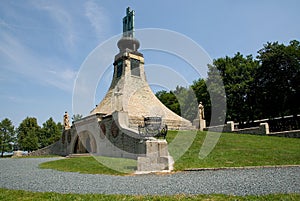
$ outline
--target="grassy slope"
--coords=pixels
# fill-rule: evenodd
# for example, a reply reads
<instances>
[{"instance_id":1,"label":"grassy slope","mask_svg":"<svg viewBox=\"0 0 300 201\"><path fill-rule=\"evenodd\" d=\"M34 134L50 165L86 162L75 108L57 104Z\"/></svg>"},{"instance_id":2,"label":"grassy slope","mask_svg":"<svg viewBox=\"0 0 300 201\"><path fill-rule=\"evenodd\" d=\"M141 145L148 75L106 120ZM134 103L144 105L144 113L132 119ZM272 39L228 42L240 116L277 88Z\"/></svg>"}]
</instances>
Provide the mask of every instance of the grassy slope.
<instances>
[{"instance_id":1,"label":"grassy slope","mask_svg":"<svg viewBox=\"0 0 300 201\"><path fill-rule=\"evenodd\" d=\"M175 166L176 170L182 170L188 168L215 167L235 167L254 166L277 165L291 165L300 164L300 139L290 138L286 138L263 136L240 134L235 134L223 133L214 149L206 158L202 159L199 158L199 154L200 148L206 136L206 132L198 132L198 133L193 143L186 153L181 158L175 162ZM175 137L176 133L171 131L169 141L170 141ZM182 135L188 135L188 132L187 132Z\"/></svg>"},{"instance_id":2,"label":"grassy slope","mask_svg":"<svg viewBox=\"0 0 300 201\"><path fill-rule=\"evenodd\" d=\"M23 201L28 200L33 200L37 201L42 200L49 200L53 201L60 200L68 201L83 200L87 201L102 200L136 200L140 201L145 200L167 200L165 201L174 200L214 200L218 201L231 200L242 200L240 201L247 200L267 200L271 201L276 200L295 200L295 201L300 199L300 194L276 194L260 196L247 196L241 197L243 196L223 195L199 195L189 196L185 195L163 196L141 196L119 195L114 195L92 194L71 194L47 193L36 193L19 190L14 190L0 189L0 200L11 201L21 200Z\"/></svg>"},{"instance_id":3,"label":"grassy slope","mask_svg":"<svg viewBox=\"0 0 300 201\"><path fill-rule=\"evenodd\" d=\"M198 132L192 144L182 157L175 161L175 170L183 170L189 168L223 167L236 167L255 166L278 165L300 165L300 139L249 135L243 135L223 133L214 149L206 158L202 159L199 158L199 152L202 144L206 136L206 132ZM49 162L41 164L40 167L45 168L51 168L63 171L69 171L85 173L100 174L119 174L117 170L111 170L104 165L103 161L110 164L114 167L120 166L120 171L129 173L134 171L136 165L136 161L127 159L112 159L104 157L99 157L95 159L91 157L84 157L80 158L74 158ZM188 131L178 133L174 131L169 131L167 140L171 146L175 137L179 143L193 135ZM171 149L169 149L171 155L175 154L176 150L182 148L176 145Z\"/></svg>"},{"instance_id":4,"label":"grassy slope","mask_svg":"<svg viewBox=\"0 0 300 201\"><path fill-rule=\"evenodd\" d=\"M55 169L61 171L76 172L92 174L105 174L118 175L122 175L134 172L135 169L137 165L136 164L136 160L126 159L115 158L101 157L95 157L89 156L91 157L84 157L70 158L54 161L47 162L40 164L40 168L51 169ZM119 169L117 169L113 170L107 167L107 166L111 167L115 167Z\"/></svg>"}]
</instances>

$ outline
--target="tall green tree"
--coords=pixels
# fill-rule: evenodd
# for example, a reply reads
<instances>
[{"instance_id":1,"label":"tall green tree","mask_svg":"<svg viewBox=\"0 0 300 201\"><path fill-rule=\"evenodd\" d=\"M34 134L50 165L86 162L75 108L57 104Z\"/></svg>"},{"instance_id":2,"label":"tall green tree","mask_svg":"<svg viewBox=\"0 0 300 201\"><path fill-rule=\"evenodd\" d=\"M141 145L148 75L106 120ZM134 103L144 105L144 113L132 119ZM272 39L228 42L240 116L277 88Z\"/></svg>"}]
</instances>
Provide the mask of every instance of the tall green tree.
<instances>
[{"instance_id":1,"label":"tall green tree","mask_svg":"<svg viewBox=\"0 0 300 201\"><path fill-rule=\"evenodd\" d=\"M251 55L244 57L241 53L236 53L233 58L226 56L225 58L221 58L214 60L213 64L217 69L220 73L224 84L226 94L227 108L227 120L230 120L241 123L247 121L247 122L251 121L255 119L255 112L254 108L255 103L256 95L254 86L255 74L259 66L259 62L254 60Z\"/></svg>"},{"instance_id":2,"label":"tall green tree","mask_svg":"<svg viewBox=\"0 0 300 201\"><path fill-rule=\"evenodd\" d=\"M39 142L41 148L49 145L55 142L60 138L62 131L62 127L61 123L56 124L52 117L50 117L43 125L41 129L39 139L38 138Z\"/></svg>"},{"instance_id":3,"label":"tall green tree","mask_svg":"<svg viewBox=\"0 0 300 201\"><path fill-rule=\"evenodd\" d=\"M277 43L279 42L265 44L263 48L258 51L257 60L253 59L252 55L246 56L238 53L231 57L218 58L214 60L212 65L208 65L208 77L206 80L200 79L194 82L191 87L194 91L198 102L202 101L205 108L205 116L207 121L211 126L216 125L223 124L225 120L223 117L226 113L226 121L231 120L239 123L248 122L258 119L275 117L300 113L300 45L299 41L293 40L287 45ZM177 87L176 90L168 92L164 91L156 93L161 102L178 114L192 121L193 111L188 110L188 104L192 101L188 88L181 87ZM209 123L210 119L214 122Z\"/></svg>"},{"instance_id":4,"label":"tall green tree","mask_svg":"<svg viewBox=\"0 0 300 201\"><path fill-rule=\"evenodd\" d=\"M4 152L8 151L12 151L12 143L16 142L15 141L15 132L14 127L11 121L7 117L0 122L0 141L1 157L3 157Z\"/></svg>"},{"instance_id":5,"label":"tall green tree","mask_svg":"<svg viewBox=\"0 0 300 201\"><path fill-rule=\"evenodd\" d=\"M32 151L37 149L41 147L39 143L39 138L41 130L41 129L37 122L37 119L33 117L27 117L21 122L17 130L17 136L19 148L26 151Z\"/></svg>"},{"instance_id":6,"label":"tall green tree","mask_svg":"<svg viewBox=\"0 0 300 201\"><path fill-rule=\"evenodd\" d=\"M173 92L177 99L179 104L180 113L182 117L188 120L192 121L197 118L198 110L198 102L195 93L191 87L186 87L188 88L177 86L175 90Z\"/></svg>"},{"instance_id":7,"label":"tall green tree","mask_svg":"<svg viewBox=\"0 0 300 201\"><path fill-rule=\"evenodd\" d=\"M256 78L257 90L259 97L258 101L260 109L265 117L271 117L282 116L292 114L299 114L300 110L299 100L300 98L300 46L299 41L293 40L288 45L280 44L277 42L265 44L263 48L258 51L258 58L261 64L261 66L257 73Z\"/></svg>"},{"instance_id":8,"label":"tall green tree","mask_svg":"<svg viewBox=\"0 0 300 201\"><path fill-rule=\"evenodd\" d=\"M167 107L176 114L181 115L180 106L178 101L175 95L172 91L168 92L164 90L160 91L159 91L155 94L160 101Z\"/></svg>"},{"instance_id":9,"label":"tall green tree","mask_svg":"<svg viewBox=\"0 0 300 201\"><path fill-rule=\"evenodd\" d=\"M212 126L223 124L224 124L225 120L226 108L226 96L223 83L222 78L218 69L215 65L208 65L208 77L206 81L207 89L209 92L211 108L211 120L209 125Z\"/></svg>"}]
</instances>

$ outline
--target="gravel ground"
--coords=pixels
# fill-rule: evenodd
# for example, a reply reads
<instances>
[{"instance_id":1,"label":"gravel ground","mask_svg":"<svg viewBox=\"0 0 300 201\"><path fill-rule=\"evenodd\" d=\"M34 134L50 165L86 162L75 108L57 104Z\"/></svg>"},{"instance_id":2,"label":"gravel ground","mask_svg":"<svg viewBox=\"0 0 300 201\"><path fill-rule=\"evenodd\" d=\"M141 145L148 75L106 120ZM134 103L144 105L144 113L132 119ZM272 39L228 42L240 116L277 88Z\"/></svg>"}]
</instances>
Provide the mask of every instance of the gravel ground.
<instances>
[{"instance_id":1,"label":"gravel ground","mask_svg":"<svg viewBox=\"0 0 300 201\"><path fill-rule=\"evenodd\" d=\"M264 168L209 171L204 171L182 172L172 174L158 175L151 174L149 175L123 176L97 175L63 172L46 169L39 169L37 164L48 161L55 160L58 158L23 158L19 159L0 159L0 188L17 189L32 191L46 192L73 193L125 194L138 195L142 195L149 194L153 195L157 194L161 195L174 194L221 194L244 195L258 195L276 193L300 193L300 167Z\"/></svg>"}]
</instances>

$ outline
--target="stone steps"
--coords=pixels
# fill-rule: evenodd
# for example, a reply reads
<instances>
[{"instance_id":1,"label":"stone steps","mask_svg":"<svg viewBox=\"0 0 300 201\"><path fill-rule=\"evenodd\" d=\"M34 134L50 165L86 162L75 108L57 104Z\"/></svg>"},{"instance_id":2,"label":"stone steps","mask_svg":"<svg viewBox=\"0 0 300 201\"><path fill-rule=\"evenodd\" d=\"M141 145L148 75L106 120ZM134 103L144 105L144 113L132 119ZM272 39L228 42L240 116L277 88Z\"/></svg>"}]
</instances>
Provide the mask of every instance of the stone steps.
<instances>
[{"instance_id":1,"label":"stone steps","mask_svg":"<svg viewBox=\"0 0 300 201\"><path fill-rule=\"evenodd\" d=\"M77 154L70 154L66 157L70 158L83 157L93 156L91 155L93 154L87 153L79 153Z\"/></svg>"}]
</instances>

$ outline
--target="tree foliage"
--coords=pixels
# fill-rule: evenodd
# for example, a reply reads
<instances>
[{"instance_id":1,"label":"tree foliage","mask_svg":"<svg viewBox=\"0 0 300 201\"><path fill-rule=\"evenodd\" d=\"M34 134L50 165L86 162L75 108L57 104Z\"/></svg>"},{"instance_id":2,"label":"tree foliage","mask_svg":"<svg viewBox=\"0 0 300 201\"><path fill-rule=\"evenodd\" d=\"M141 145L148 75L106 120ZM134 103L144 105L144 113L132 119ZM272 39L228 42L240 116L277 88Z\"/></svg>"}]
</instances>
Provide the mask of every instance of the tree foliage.
<instances>
[{"instance_id":1,"label":"tree foliage","mask_svg":"<svg viewBox=\"0 0 300 201\"><path fill-rule=\"evenodd\" d=\"M22 121L17 130L17 134L18 144L20 149L28 151L32 151L50 145L60 139L60 138L62 131L62 125L59 121L59 123L55 123L55 121L51 117L40 127L37 122L37 119L33 117L28 117Z\"/></svg>"},{"instance_id":2,"label":"tree foliage","mask_svg":"<svg viewBox=\"0 0 300 201\"><path fill-rule=\"evenodd\" d=\"M60 137L62 132L62 127L61 123L56 124L52 118L51 117L44 123L43 124L43 128L42 126L39 138L39 143L40 147L45 147L49 145L50 145L58 140L59 140Z\"/></svg>"},{"instance_id":3,"label":"tree foliage","mask_svg":"<svg viewBox=\"0 0 300 201\"><path fill-rule=\"evenodd\" d=\"M12 145L15 141L15 134L14 127L11 121L7 117L0 122L0 143L1 157L3 157L4 152L8 151L12 151Z\"/></svg>"},{"instance_id":4,"label":"tree foliage","mask_svg":"<svg viewBox=\"0 0 300 201\"><path fill-rule=\"evenodd\" d=\"M263 116L269 117L282 116L292 114L299 114L300 110L300 106L299 102L300 96L300 46L299 41L293 40L286 46L277 42L264 44L264 48L258 51L258 58L261 64L256 77L256 81L258 96L258 106Z\"/></svg>"},{"instance_id":5,"label":"tree foliage","mask_svg":"<svg viewBox=\"0 0 300 201\"><path fill-rule=\"evenodd\" d=\"M39 142L39 138L41 131L41 127L38 125L37 120L36 118L32 117L27 117L21 122L17 130L17 135L19 148L26 151L32 151L37 149L40 148Z\"/></svg>"},{"instance_id":6,"label":"tree foliage","mask_svg":"<svg viewBox=\"0 0 300 201\"><path fill-rule=\"evenodd\" d=\"M238 52L232 57L219 58L214 60L212 65L208 65L208 78L194 81L191 87L193 90L198 102L202 101L205 107L205 114L207 122L212 125L225 123L224 120L216 118L215 122L209 122L212 114L216 117L222 117L226 112L226 121L230 120L241 123L248 122L263 118L269 118L300 113L300 45L299 41L293 40L288 45L280 44L277 42L265 44L263 48L258 51L258 55L255 60L252 55L244 56ZM190 120L194 117L193 111L189 110L186 106L194 107L192 98L188 93L188 88L177 87L176 90L168 92L164 91L155 93L164 104L173 111L182 116L187 112L186 118ZM226 108L224 108L224 97L226 97Z\"/></svg>"},{"instance_id":7,"label":"tree foliage","mask_svg":"<svg viewBox=\"0 0 300 201\"><path fill-rule=\"evenodd\" d=\"M198 103L201 101L205 102L210 99L206 88L205 81L201 79L194 81L194 83L191 87L187 88L179 86L177 86L175 90L170 92L162 91L157 92L156 95L160 101L175 113L191 121L192 121L198 117ZM209 114L209 110L207 110L208 112L205 111L206 114ZM197 93L194 92L197 91Z\"/></svg>"},{"instance_id":8,"label":"tree foliage","mask_svg":"<svg viewBox=\"0 0 300 201\"><path fill-rule=\"evenodd\" d=\"M173 92L176 97L178 101L180 112L181 116L188 120L193 121L196 117L197 119L198 109L198 104L197 99L193 90L190 86L190 88L181 87L177 86L175 91Z\"/></svg>"},{"instance_id":9,"label":"tree foliage","mask_svg":"<svg viewBox=\"0 0 300 201\"><path fill-rule=\"evenodd\" d=\"M175 95L172 91L168 92L164 90L156 93L157 98L167 107L172 111L176 113L177 114L181 115L179 103Z\"/></svg>"},{"instance_id":10,"label":"tree foliage","mask_svg":"<svg viewBox=\"0 0 300 201\"><path fill-rule=\"evenodd\" d=\"M255 93L253 93L254 87L255 73L258 69L259 65L258 61L253 60L251 55L245 57L239 53L237 53L231 58L227 56L225 58L221 58L214 60L213 65L218 70L223 81L226 95L227 107L227 114L226 119L241 123L243 122L252 120L255 116L255 112L253 109L255 97Z\"/></svg>"}]
</instances>

